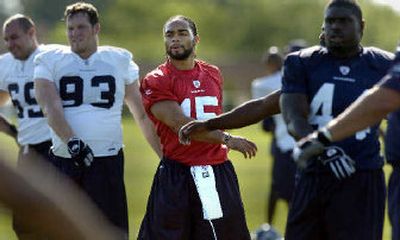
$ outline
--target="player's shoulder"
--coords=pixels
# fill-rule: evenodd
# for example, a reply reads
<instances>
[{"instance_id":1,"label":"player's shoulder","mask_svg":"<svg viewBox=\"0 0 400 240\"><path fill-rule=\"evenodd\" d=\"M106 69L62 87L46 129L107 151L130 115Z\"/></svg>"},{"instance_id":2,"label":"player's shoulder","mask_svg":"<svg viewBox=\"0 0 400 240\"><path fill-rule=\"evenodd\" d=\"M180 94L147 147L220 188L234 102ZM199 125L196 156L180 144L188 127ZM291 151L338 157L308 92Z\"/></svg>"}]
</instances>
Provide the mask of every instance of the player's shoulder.
<instances>
[{"instance_id":1,"label":"player's shoulder","mask_svg":"<svg viewBox=\"0 0 400 240\"><path fill-rule=\"evenodd\" d=\"M55 62L59 61L65 57L65 56L73 54L72 53L70 47L69 47L62 45L56 45L50 44L52 45L45 45L37 55L35 58L35 61L39 61L38 60L46 62L46 61Z\"/></svg>"},{"instance_id":2,"label":"player's shoulder","mask_svg":"<svg viewBox=\"0 0 400 240\"><path fill-rule=\"evenodd\" d=\"M286 56L285 61L286 64L296 63L301 64L299 63L304 63L304 64L316 62L316 63L320 62L321 58L322 58L327 55L327 49L324 47L318 45L310 47L306 48L305 48L295 52L290 53Z\"/></svg>"},{"instance_id":3,"label":"player's shoulder","mask_svg":"<svg viewBox=\"0 0 400 240\"><path fill-rule=\"evenodd\" d=\"M0 55L0 63L3 64L8 63L8 64L13 61L15 60L15 59L11 53L9 52L5 53L4 53Z\"/></svg>"},{"instance_id":4,"label":"player's shoulder","mask_svg":"<svg viewBox=\"0 0 400 240\"><path fill-rule=\"evenodd\" d=\"M132 53L128 50L123 48L112 46L99 46L98 49L98 53L103 56L107 57L111 57L117 59L131 60L133 57Z\"/></svg>"},{"instance_id":5,"label":"player's shoulder","mask_svg":"<svg viewBox=\"0 0 400 240\"><path fill-rule=\"evenodd\" d=\"M220 75L220 70L217 66L206 62L202 60L196 59L196 63L200 66L203 71L207 71L208 72L212 75Z\"/></svg>"},{"instance_id":6,"label":"player's shoulder","mask_svg":"<svg viewBox=\"0 0 400 240\"><path fill-rule=\"evenodd\" d=\"M169 71L168 70L168 65L167 63L163 63L151 71L147 73L143 79L144 81L149 82L157 82L169 79L168 72L171 72Z\"/></svg>"},{"instance_id":7,"label":"player's shoulder","mask_svg":"<svg viewBox=\"0 0 400 240\"><path fill-rule=\"evenodd\" d=\"M16 61L16 60L11 53L7 52L8 53L1 54L0 57L0 75L3 76L10 71L13 65Z\"/></svg>"},{"instance_id":8,"label":"player's shoulder","mask_svg":"<svg viewBox=\"0 0 400 240\"><path fill-rule=\"evenodd\" d=\"M363 50L363 56L369 64L373 67L378 69L382 69L385 71L391 66L395 57L396 56L392 53L375 47L364 47Z\"/></svg>"},{"instance_id":9,"label":"player's shoulder","mask_svg":"<svg viewBox=\"0 0 400 240\"><path fill-rule=\"evenodd\" d=\"M69 47L65 45L57 44L41 44L40 46L39 44L38 50L39 48L39 52L43 52L55 50L60 49L68 49Z\"/></svg>"}]
</instances>

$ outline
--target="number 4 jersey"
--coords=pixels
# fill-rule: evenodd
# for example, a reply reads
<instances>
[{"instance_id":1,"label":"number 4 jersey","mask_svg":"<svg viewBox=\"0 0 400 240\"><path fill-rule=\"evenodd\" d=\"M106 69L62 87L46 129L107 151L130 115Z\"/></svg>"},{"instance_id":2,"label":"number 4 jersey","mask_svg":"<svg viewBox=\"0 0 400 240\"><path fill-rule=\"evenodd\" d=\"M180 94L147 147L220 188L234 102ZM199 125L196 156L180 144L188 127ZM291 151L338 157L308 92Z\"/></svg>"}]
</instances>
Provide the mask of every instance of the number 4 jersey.
<instances>
[{"instance_id":1,"label":"number 4 jersey","mask_svg":"<svg viewBox=\"0 0 400 240\"><path fill-rule=\"evenodd\" d=\"M122 109L125 93L125 85L131 84L138 79L139 70L137 65L133 62L131 53L123 49L112 47L103 46L98 48L88 59L83 59L69 48L65 48L46 52L38 55L35 59L35 64L34 79L45 79L54 82L61 98L64 110L65 118L77 136L83 139L92 149L96 157L116 155L122 147L122 138L121 119ZM54 132L52 132L53 147L52 149L54 154L61 157L70 157L66 146Z\"/></svg>"},{"instance_id":2,"label":"number 4 jersey","mask_svg":"<svg viewBox=\"0 0 400 240\"><path fill-rule=\"evenodd\" d=\"M182 110L185 115L195 119L206 119L211 118L222 113L222 88L223 80L218 68L201 61L196 60L194 68L190 70L177 70L169 61L163 64L153 71L148 74L143 80L141 86L141 91L145 108L150 117L154 123L162 144L164 156L168 158L182 163L186 165L211 165L223 162L227 159L227 150L225 146L220 144L212 144L194 141L189 145L181 145L176 134L166 125L154 117L150 110L152 105L160 101L175 101L181 106Z\"/></svg>"},{"instance_id":3,"label":"number 4 jersey","mask_svg":"<svg viewBox=\"0 0 400 240\"><path fill-rule=\"evenodd\" d=\"M11 53L7 53L0 56L0 89L9 92L13 104L16 110L18 121L18 142L20 145L35 144L50 140L50 132L47 120L44 116L35 98L34 91L34 84L33 80L34 66L33 60L35 56L44 51L61 47L61 45L40 45L26 60L22 61L14 58Z\"/></svg>"},{"instance_id":4,"label":"number 4 jersey","mask_svg":"<svg viewBox=\"0 0 400 240\"><path fill-rule=\"evenodd\" d=\"M365 91L377 83L385 74L390 67L394 56L390 53L376 48L363 48L361 52L355 57L348 59L339 59L334 57L324 48L319 46L306 49L289 55L285 61L282 92L287 93L298 93L307 95L310 106L309 122L316 129L325 125L332 119L339 115ZM380 145L378 139L378 124L357 133L353 136L333 144L342 148L350 157L356 161L356 165L358 169L374 169L383 166L383 160L380 154Z\"/></svg>"}]
</instances>

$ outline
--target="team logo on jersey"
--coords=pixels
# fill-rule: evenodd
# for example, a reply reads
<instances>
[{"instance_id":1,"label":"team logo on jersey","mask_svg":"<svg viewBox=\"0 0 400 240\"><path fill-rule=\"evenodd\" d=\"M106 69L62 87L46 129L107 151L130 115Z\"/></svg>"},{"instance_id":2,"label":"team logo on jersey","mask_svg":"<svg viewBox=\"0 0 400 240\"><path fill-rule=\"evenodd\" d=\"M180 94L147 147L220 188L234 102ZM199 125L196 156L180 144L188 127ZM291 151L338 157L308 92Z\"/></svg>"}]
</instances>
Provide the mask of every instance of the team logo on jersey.
<instances>
[{"instance_id":1,"label":"team logo on jersey","mask_svg":"<svg viewBox=\"0 0 400 240\"><path fill-rule=\"evenodd\" d=\"M346 66L340 66L339 69L343 76L344 75L348 75L350 71L350 67Z\"/></svg>"},{"instance_id":2,"label":"team logo on jersey","mask_svg":"<svg viewBox=\"0 0 400 240\"><path fill-rule=\"evenodd\" d=\"M201 85L199 80L193 80L193 84L195 88L199 88L200 86Z\"/></svg>"}]
</instances>

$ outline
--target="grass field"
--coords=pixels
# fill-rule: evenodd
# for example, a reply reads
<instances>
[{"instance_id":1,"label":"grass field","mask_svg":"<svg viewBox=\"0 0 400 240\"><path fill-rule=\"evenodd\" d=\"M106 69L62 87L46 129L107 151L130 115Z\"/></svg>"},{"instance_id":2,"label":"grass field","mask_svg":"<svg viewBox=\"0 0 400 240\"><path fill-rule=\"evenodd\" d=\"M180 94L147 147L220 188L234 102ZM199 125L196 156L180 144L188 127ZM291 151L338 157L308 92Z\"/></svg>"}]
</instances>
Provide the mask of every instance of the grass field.
<instances>
[{"instance_id":1,"label":"grass field","mask_svg":"<svg viewBox=\"0 0 400 240\"><path fill-rule=\"evenodd\" d=\"M246 159L241 155L231 152L230 156L235 166L239 180L249 228L251 231L256 229L259 225L265 221L265 211L266 199L270 184L271 160L268 153L270 139L269 135L261 131L258 124L238 130L230 132L247 137L257 143L259 150L256 158L252 159ZM135 239L145 210L146 203L150 188L151 183L158 161L156 156L145 141L136 124L130 119L124 119L124 126L125 150L125 180L128 198L130 227L130 239ZM9 211L0 208L0 240L15 240L16 238L10 226L11 223ZM276 218L274 226L283 233L286 220L287 208L283 202L279 202L276 214ZM17 147L13 140L0 133L0 143L7 147L12 155L16 156ZM383 239L390 239L390 225L386 219ZM387 173L390 171L385 169Z\"/></svg>"}]
</instances>

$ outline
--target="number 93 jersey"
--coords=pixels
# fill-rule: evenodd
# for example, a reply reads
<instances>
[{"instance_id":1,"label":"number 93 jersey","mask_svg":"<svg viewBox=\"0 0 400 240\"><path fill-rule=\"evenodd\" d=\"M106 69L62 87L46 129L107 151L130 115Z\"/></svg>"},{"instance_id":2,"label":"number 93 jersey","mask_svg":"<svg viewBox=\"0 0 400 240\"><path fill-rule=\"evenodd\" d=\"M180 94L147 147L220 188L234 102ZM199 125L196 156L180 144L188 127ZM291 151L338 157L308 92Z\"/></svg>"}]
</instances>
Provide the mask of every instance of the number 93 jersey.
<instances>
[{"instance_id":1,"label":"number 93 jersey","mask_svg":"<svg viewBox=\"0 0 400 240\"><path fill-rule=\"evenodd\" d=\"M0 56L0 90L8 91L17 114L18 128L18 142L20 145L35 144L50 140L50 130L47 121L36 100L34 93L34 83L33 79L34 67L34 57L42 52L52 49L63 47L60 45L40 45L27 59L22 61L14 58L11 53L7 53Z\"/></svg>"},{"instance_id":2,"label":"number 93 jersey","mask_svg":"<svg viewBox=\"0 0 400 240\"><path fill-rule=\"evenodd\" d=\"M38 55L35 59L35 65L34 78L46 79L54 82L61 98L64 110L65 118L77 136L83 139L91 148L96 157L116 155L122 147L122 136L121 121L122 107L125 94L125 85L131 84L138 79L139 73L138 66L133 62L131 53L124 49L114 47L104 46L99 48L87 59L83 59L78 55L67 48L50 51ZM70 157L66 146L54 132L52 132L53 148L54 154L61 157Z\"/></svg>"},{"instance_id":3,"label":"number 93 jersey","mask_svg":"<svg viewBox=\"0 0 400 240\"><path fill-rule=\"evenodd\" d=\"M310 112L308 118L309 123L316 129L326 125L331 120L341 113L365 91L375 85L386 73L392 64L394 55L388 52L375 48L363 48L357 56L347 59L340 59L333 56L323 47L317 46L289 54L284 63L283 84L282 93L296 93L305 94L308 98L310 106ZM383 160L380 154L380 145L378 139L378 131L379 123L368 128L358 132L353 136L339 142L333 144L340 147L356 162L357 169L373 169L380 168L383 164Z\"/></svg>"}]
</instances>

